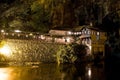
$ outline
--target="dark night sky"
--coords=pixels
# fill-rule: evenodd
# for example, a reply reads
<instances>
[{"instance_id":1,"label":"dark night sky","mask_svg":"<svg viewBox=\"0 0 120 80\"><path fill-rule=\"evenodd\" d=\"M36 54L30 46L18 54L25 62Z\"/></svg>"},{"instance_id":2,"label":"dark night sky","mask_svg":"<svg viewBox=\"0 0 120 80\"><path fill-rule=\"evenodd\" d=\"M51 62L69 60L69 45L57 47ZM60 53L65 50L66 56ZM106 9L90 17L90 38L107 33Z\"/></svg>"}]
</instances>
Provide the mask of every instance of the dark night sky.
<instances>
[{"instance_id":1,"label":"dark night sky","mask_svg":"<svg viewBox=\"0 0 120 80\"><path fill-rule=\"evenodd\" d=\"M16 0L0 0L0 3L8 3L9 4L15 1Z\"/></svg>"}]
</instances>

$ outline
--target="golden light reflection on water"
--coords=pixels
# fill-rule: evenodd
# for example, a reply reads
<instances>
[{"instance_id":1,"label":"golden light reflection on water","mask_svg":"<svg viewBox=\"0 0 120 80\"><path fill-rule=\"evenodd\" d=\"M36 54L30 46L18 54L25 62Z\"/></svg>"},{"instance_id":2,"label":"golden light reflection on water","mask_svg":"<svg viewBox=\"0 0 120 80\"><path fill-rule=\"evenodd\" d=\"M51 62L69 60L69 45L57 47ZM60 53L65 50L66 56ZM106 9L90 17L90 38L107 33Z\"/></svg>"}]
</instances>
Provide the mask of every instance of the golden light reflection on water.
<instances>
[{"instance_id":1,"label":"golden light reflection on water","mask_svg":"<svg viewBox=\"0 0 120 80\"><path fill-rule=\"evenodd\" d=\"M11 76L9 72L8 74L8 69L2 68L0 68L0 80L10 80L10 76Z\"/></svg>"},{"instance_id":2,"label":"golden light reflection on water","mask_svg":"<svg viewBox=\"0 0 120 80\"><path fill-rule=\"evenodd\" d=\"M105 72L100 68L96 68L89 65L90 66L86 65L80 65L76 66L70 65L63 65L59 66L56 64L42 64L38 66L18 66L0 67L0 80L94 80L92 79L101 80L105 80L103 76L104 76L103 72Z\"/></svg>"},{"instance_id":3,"label":"golden light reflection on water","mask_svg":"<svg viewBox=\"0 0 120 80\"><path fill-rule=\"evenodd\" d=\"M91 68L89 68L88 71L88 77L91 78Z\"/></svg>"}]
</instances>

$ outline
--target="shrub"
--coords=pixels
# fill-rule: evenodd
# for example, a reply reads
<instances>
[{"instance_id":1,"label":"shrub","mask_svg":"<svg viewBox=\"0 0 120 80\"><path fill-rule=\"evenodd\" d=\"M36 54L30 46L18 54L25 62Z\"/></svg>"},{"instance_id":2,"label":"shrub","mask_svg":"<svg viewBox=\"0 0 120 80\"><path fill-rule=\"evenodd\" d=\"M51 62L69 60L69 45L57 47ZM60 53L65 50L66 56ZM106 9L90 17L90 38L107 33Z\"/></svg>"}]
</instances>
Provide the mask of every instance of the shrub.
<instances>
[{"instance_id":1,"label":"shrub","mask_svg":"<svg viewBox=\"0 0 120 80\"><path fill-rule=\"evenodd\" d=\"M86 46L85 45L81 45L76 43L73 43L69 44L61 46L56 55L57 59L57 62L58 64L63 63L74 63L82 61L82 60L86 54L87 53L86 50Z\"/></svg>"}]
</instances>

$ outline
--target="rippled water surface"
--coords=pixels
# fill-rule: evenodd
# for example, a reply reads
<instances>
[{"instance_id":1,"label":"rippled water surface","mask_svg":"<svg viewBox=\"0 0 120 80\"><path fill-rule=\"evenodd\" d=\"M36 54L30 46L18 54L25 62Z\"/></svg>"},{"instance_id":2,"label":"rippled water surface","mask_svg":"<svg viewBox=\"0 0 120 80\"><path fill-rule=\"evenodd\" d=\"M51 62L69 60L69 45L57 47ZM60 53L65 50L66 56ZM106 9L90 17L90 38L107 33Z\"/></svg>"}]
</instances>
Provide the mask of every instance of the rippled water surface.
<instances>
[{"instance_id":1,"label":"rippled water surface","mask_svg":"<svg viewBox=\"0 0 120 80\"><path fill-rule=\"evenodd\" d=\"M105 74L104 67L103 65L95 66L92 64L85 64L73 65L69 64L59 65L59 66L56 64L41 64L38 66L24 66L20 67L22 66L16 67L17 66L13 67L10 66L6 67L0 67L0 80L105 80Z\"/></svg>"}]
</instances>

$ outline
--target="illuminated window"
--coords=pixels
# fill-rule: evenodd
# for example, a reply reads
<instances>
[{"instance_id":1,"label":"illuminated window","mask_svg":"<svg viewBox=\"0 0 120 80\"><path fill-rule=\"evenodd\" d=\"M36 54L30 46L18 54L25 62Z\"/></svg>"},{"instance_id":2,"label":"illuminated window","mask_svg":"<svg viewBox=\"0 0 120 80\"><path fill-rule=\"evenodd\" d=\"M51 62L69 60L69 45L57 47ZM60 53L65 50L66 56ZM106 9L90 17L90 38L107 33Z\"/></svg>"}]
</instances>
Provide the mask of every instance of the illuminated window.
<instances>
[{"instance_id":1,"label":"illuminated window","mask_svg":"<svg viewBox=\"0 0 120 80\"><path fill-rule=\"evenodd\" d=\"M73 33L70 31L69 30L68 35L71 35Z\"/></svg>"},{"instance_id":2,"label":"illuminated window","mask_svg":"<svg viewBox=\"0 0 120 80\"><path fill-rule=\"evenodd\" d=\"M77 36L79 33L80 32L77 32Z\"/></svg>"},{"instance_id":3,"label":"illuminated window","mask_svg":"<svg viewBox=\"0 0 120 80\"><path fill-rule=\"evenodd\" d=\"M97 35L100 35L99 31L98 33L97 31Z\"/></svg>"},{"instance_id":4,"label":"illuminated window","mask_svg":"<svg viewBox=\"0 0 120 80\"><path fill-rule=\"evenodd\" d=\"M78 33L81 34L81 32Z\"/></svg>"},{"instance_id":5,"label":"illuminated window","mask_svg":"<svg viewBox=\"0 0 120 80\"><path fill-rule=\"evenodd\" d=\"M76 31L74 34L75 35L77 35Z\"/></svg>"},{"instance_id":6,"label":"illuminated window","mask_svg":"<svg viewBox=\"0 0 120 80\"><path fill-rule=\"evenodd\" d=\"M83 32L86 34L86 31Z\"/></svg>"}]
</instances>

